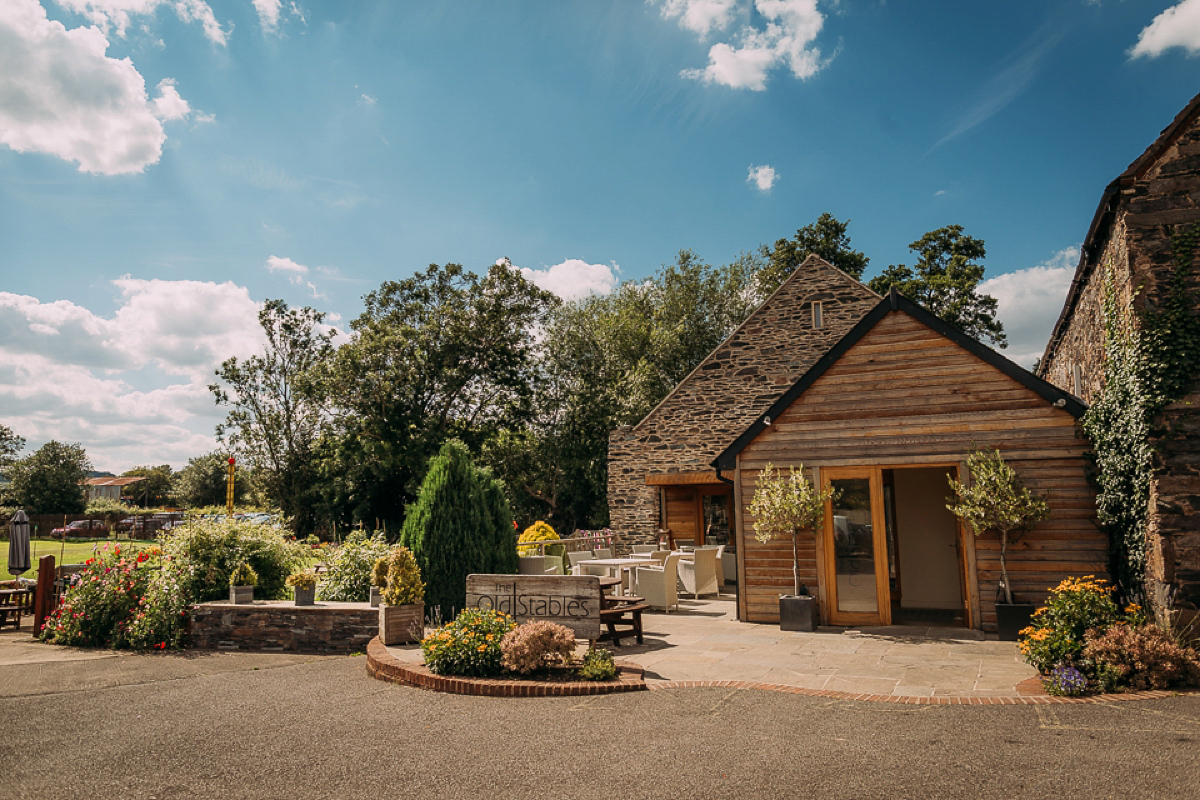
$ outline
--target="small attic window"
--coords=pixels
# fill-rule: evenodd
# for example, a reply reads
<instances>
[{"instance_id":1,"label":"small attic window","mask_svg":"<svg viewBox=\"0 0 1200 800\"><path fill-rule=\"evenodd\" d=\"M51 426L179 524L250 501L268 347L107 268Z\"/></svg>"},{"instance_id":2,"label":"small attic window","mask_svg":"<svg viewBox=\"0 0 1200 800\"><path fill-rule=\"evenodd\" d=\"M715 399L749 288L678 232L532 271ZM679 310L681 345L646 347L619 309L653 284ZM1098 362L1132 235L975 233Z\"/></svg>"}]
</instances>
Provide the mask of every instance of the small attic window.
<instances>
[{"instance_id":1,"label":"small attic window","mask_svg":"<svg viewBox=\"0 0 1200 800\"><path fill-rule=\"evenodd\" d=\"M1070 370L1072 379L1072 393L1077 397L1082 397L1082 389L1083 379L1082 366L1077 363L1073 363Z\"/></svg>"},{"instance_id":2,"label":"small attic window","mask_svg":"<svg viewBox=\"0 0 1200 800\"><path fill-rule=\"evenodd\" d=\"M811 309L812 327L815 329L823 328L823 314L822 303L819 301L815 301L811 303Z\"/></svg>"}]
</instances>

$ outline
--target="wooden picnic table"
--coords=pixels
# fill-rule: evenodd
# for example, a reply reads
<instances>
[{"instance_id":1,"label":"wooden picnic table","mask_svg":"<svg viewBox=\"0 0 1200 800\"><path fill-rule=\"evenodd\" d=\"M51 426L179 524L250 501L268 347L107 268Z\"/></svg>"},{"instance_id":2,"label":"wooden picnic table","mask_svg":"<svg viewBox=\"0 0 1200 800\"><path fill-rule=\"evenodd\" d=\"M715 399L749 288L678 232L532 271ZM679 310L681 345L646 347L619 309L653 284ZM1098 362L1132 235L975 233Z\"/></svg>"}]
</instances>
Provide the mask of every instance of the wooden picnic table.
<instances>
[{"instance_id":1,"label":"wooden picnic table","mask_svg":"<svg viewBox=\"0 0 1200 800\"><path fill-rule=\"evenodd\" d=\"M33 607L33 589L26 587L0 589L0 629L9 624L16 628L20 628L20 620L22 613L32 613Z\"/></svg>"}]
</instances>

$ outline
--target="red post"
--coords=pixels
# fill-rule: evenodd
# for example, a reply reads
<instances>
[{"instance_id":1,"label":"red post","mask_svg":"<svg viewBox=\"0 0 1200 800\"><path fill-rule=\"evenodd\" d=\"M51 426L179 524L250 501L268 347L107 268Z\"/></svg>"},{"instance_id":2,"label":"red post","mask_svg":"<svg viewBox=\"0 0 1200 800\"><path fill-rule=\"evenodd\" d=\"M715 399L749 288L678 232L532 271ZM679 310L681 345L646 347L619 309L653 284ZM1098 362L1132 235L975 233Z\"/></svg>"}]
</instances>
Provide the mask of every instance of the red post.
<instances>
[{"instance_id":1,"label":"red post","mask_svg":"<svg viewBox=\"0 0 1200 800\"><path fill-rule=\"evenodd\" d=\"M34 609L34 637L39 635L46 619L53 610L55 598L55 580L56 576L55 559L54 555L44 555L39 559L37 584L35 592Z\"/></svg>"}]
</instances>

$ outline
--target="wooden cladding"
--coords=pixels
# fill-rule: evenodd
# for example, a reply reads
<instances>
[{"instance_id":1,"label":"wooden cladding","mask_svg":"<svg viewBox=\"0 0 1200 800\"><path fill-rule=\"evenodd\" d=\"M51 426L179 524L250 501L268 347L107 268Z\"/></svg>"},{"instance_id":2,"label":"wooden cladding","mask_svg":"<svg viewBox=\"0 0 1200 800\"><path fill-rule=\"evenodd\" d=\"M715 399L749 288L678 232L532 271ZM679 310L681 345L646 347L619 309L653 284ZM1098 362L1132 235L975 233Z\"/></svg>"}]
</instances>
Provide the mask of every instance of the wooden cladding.
<instances>
[{"instance_id":1,"label":"wooden cladding","mask_svg":"<svg viewBox=\"0 0 1200 800\"><path fill-rule=\"evenodd\" d=\"M1034 491L1050 491L1051 516L1009 549L1009 569L1014 591L1027 601L1041 602L1050 588L1068 575L1105 574L1108 541L1096 527L1094 493L1085 476L1087 441L1079 434L1075 417L904 312L890 312L852 346L738 455L737 477L741 506L739 537L745 548L746 587L741 594L743 620L777 622L779 594L791 591L790 541L778 540L762 545L753 540L753 517L748 511L758 473L769 461L778 467L803 463L808 468L875 466L892 468L963 463L973 447L998 448ZM974 574L981 622L987 630L995 627L994 601L999 580L999 544L992 534L975 537ZM817 536L807 533L801 557L801 580L813 585L821 573Z\"/></svg>"}]
</instances>

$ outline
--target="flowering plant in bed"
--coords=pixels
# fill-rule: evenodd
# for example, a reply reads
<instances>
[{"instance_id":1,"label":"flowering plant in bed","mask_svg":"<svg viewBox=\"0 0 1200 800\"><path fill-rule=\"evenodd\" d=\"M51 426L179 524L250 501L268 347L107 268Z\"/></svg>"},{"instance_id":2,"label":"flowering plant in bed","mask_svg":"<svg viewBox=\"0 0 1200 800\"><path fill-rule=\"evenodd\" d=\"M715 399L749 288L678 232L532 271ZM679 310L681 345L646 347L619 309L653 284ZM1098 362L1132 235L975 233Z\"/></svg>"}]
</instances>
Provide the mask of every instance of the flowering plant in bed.
<instances>
[{"instance_id":1,"label":"flowering plant in bed","mask_svg":"<svg viewBox=\"0 0 1200 800\"><path fill-rule=\"evenodd\" d=\"M444 675L493 676L502 673L502 658L501 641L507 633L515 628L516 624L509 615L489 609L465 609L455 619L420 641L425 664L433 673Z\"/></svg>"}]
</instances>

